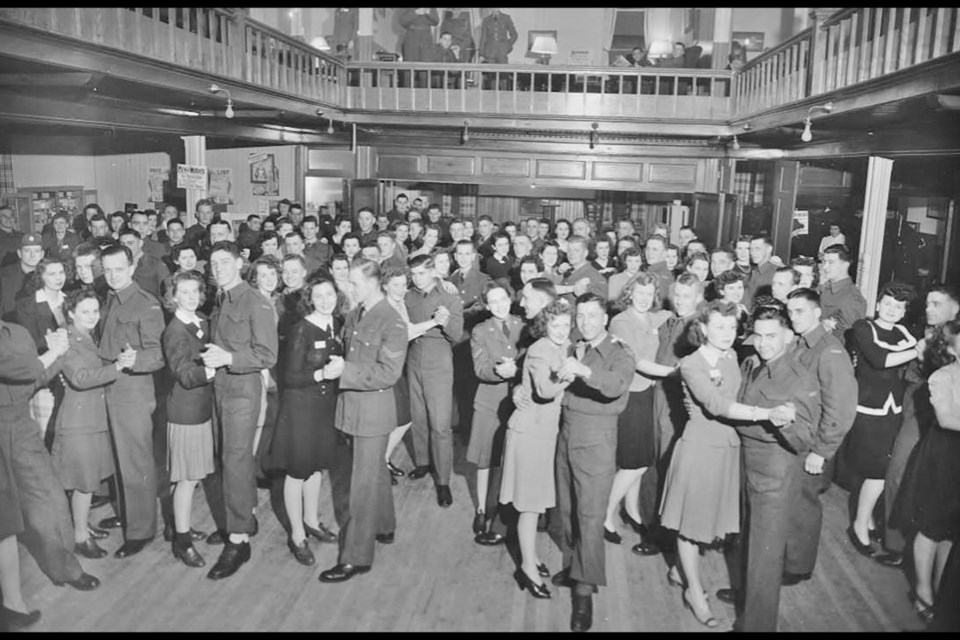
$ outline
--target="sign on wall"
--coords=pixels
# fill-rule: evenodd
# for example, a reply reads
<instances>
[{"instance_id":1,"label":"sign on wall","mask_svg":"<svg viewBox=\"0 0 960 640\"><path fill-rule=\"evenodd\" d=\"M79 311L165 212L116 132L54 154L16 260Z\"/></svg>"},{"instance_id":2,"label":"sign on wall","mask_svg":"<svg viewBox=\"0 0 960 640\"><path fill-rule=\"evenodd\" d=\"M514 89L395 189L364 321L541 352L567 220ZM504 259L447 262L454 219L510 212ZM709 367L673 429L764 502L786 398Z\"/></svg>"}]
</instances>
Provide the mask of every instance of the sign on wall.
<instances>
[{"instance_id":1,"label":"sign on wall","mask_svg":"<svg viewBox=\"0 0 960 640\"><path fill-rule=\"evenodd\" d=\"M168 179L168 169L165 167L149 167L147 176L148 192L147 201L153 203L160 203L164 201L164 184Z\"/></svg>"},{"instance_id":2,"label":"sign on wall","mask_svg":"<svg viewBox=\"0 0 960 640\"><path fill-rule=\"evenodd\" d=\"M234 204L233 195L233 180L231 168L211 168L209 171L209 181L208 196L216 204Z\"/></svg>"},{"instance_id":3,"label":"sign on wall","mask_svg":"<svg viewBox=\"0 0 960 640\"><path fill-rule=\"evenodd\" d=\"M250 169L250 179L253 196L279 196L279 171L276 166L275 155L271 153L252 152L247 156Z\"/></svg>"},{"instance_id":4,"label":"sign on wall","mask_svg":"<svg viewBox=\"0 0 960 640\"><path fill-rule=\"evenodd\" d=\"M182 189L186 189L197 190L206 192L208 184L208 174L206 166L198 166L181 164L177 164L177 188Z\"/></svg>"}]
</instances>

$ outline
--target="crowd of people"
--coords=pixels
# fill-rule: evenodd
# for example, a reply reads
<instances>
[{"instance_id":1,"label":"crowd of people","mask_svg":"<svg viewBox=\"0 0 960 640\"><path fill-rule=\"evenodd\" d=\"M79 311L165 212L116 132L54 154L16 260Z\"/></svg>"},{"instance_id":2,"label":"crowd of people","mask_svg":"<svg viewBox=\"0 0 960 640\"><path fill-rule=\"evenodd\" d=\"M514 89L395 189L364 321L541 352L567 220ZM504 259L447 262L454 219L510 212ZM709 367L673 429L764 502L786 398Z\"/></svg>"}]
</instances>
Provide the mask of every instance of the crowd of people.
<instances>
[{"instance_id":1,"label":"crowd of people","mask_svg":"<svg viewBox=\"0 0 960 640\"><path fill-rule=\"evenodd\" d=\"M837 477L858 496L847 534L854 550L889 567L913 566L911 599L919 617L934 625L954 624L959 559L951 550L960 530L960 421L960 297L944 285L926 292L925 321L914 327L904 321L915 292L901 282L882 285L872 319L850 275L851 255L841 242L825 247L821 259L778 260L769 237L738 237L730 247L710 247L684 226L673 240L659 227L642 238L629 218L601 230L588 220L449 218L440 207L400 194L386 213L362 207L354 216L306 215L302 206L284 199L268 218L251 215L237 231L204 199L196 204L196 224L186 226L177 207L108 215L92 204L74 219L58 214L41 233L17 233L11 210L0 208L0 583L6 625L23 629L40 619L20 593L18 538L53 582L91 591L100 584L76 558L102 559L110 528L123 532L116 558L136 556L157 534L159 509L172 554L191 568L207 565L196 541L223 546L207 577L229 579L251 558L259 480L280 487L289 552L300 565L315 565L310 539L339 546L338 562L318 575L322 583L339 583L371 570L377 546L394 543L397 526L391 484L433 477L439 508L450 507L455 427L469 435L465 457L476 469L477 504L471 530L478 545L496 546L515 536L521 556L513 578L534 598L551 598L550 585L573 590L572 631L591 628L593 594L606 585L605 544L623 544L617 517L640 538L631 550L641 557L662 556L687 609L706 628L719 625L701 578L700 556L712 547L731 555L730 586L714 596L738 609L738 631L776 631L781 588L810 579L816 564L822 517L820 496ZM217 530L208 535L191 527L192 494L201 483ZM562 550L563 566L552 572L537 553L550 529ZM324 470L329 481L337 532L323 523L318 509ZM402 470L392 456L409 431L415 468ZM116 514L91 524L90 510L109 503Z\"/></svg>"}]
</instances>

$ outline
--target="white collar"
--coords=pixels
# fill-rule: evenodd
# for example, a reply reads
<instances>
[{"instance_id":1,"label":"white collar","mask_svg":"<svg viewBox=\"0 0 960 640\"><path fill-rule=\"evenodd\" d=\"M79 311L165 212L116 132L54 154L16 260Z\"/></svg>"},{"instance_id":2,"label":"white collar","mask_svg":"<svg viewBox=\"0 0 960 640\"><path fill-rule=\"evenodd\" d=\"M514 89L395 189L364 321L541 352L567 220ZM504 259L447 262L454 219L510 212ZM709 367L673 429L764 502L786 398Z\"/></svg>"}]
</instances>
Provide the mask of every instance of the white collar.
<instances>
[{"instance_id":1,"label":"white collar","mask_svg":"<svg viewBox=\"0 0 960 640\"><path fill-rule=\"evenodd\" d=\"M48 302L47 296L42 288L36 292L35 297L36 302L39 303ZM53 307L58 307L62 306L65 299L65 295L61 291L58 290L55 303L50 306Z\"/></svg>"},{"instance_id":2,"label":"white collar","mask_svg":"<svg viewBox=\"0 0 960 640\"><path fill-rule=\"evenodd\" d=\"M175 312L175 316L185 324L189 325L192 324L196 325L197 327L201 327L201 319L195 311L191 313L178 308Z\"/></svg>"}]
</instances>

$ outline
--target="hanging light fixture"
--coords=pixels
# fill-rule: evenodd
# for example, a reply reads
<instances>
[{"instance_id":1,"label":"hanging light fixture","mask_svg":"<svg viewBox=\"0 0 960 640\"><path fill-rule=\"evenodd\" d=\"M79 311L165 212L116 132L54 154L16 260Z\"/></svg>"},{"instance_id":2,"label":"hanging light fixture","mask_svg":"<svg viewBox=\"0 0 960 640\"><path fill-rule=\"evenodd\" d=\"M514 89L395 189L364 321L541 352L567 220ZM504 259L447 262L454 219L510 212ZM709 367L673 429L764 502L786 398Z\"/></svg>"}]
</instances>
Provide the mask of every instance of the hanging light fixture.
<instances>
[{"instance_id":1,"label":"hanging light fixture","mask_svg":"<svg viewBox=\"0 0 960 640\"><path fill-rule=\"evenodd\" d=\"M211 94L218 94L222 93L226 95L227 99L226 108L224 114L226 118L230 119L234 118L235 114L233 107L232 98L229 91L220 87L216 84L211 84L208 90Z\"/></svg>"},{"instance_id":2,"label":"hanging light fixture","mask_svg":"<svg viewBox=\"0 0 960 640\"><path fill-rule=\"evenodd\" d=\"M462 145L470 140L469 129L469 120L465 120L463 126L460 143Z\"/></svg>"},{"instance_id":3,"label":"hanging light fixture","mask_svg":"<svg viewBox=\"0 0 960 640\"><path fill-rule=\"evenodd\" d=\"M811 132L812 121L811 116L816 111L822 111L826 113L832 112L833 106L832 102L829 102L823 105L813 106L808 109L808 113L804 120L804 128L800 138L803 142L810 142L812 139L812 130Z\"/></svg>"},{"instance_id":4,"label":"hanging light fixture","mask_svg":"<svg viewBox=\"0 0 960 640\"><path fill-rule=\"evenodd\" d=\"M591 130L589 140L589 147L592 151L594 149L598 141L598 132L599 124L595 122L591 124Z\"/></svg>"},{"instance_id":5,"label":"hanging light fixture","mask_svg":"<svg viewBox=\"0 0 960 640\"><path fill-rule=\"evenodd\" d=\"M333 121L332 117L328 119L328 126L326 131L328 135L330 135L334 134L334 128Z\"/></svg>"},{"instance_id":6,"label":"hanging light fixture","mask_svg":"<svg viewBox=\"0 0 960 640\"><path fill-rule=\"evenodd\" d=\"M741 146L738 140L737 134L732 137L731 148L735 151L736 151L740 150Z\"/></svg>"}]
</instances>

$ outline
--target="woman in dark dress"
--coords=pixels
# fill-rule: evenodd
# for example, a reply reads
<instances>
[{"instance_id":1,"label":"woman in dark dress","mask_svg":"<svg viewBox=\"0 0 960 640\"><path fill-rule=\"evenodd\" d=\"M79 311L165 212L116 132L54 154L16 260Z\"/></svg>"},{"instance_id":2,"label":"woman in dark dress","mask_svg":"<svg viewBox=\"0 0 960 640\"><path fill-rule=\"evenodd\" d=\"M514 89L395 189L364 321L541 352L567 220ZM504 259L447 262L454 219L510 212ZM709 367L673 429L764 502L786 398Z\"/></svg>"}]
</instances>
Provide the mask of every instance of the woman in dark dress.
<instances>
[{"instance_id":1,"label":"woman in dark dress","mask_svg":"<svg viewBox=\"0 0 960 640\"><path fill-rule=\"evenodd\" d=\"M941 602L942 576L952 547L960 535L960 360L960 320L951 320L936 330L925 353L925 364L931 373L928 383L931 403L937 422L929 428L913 452L896 505L895 516L900 529L915 532L913 548L915 587L912 594L916 611L925 622L931 622L934 616L933 602ZM946 613L945 609L939 609L938 616ZM956 599L950 606L956 607Z\"/></svg>"},{"instance_id":2,"label":"woman in dark dress","mask_svg":"<svg viewBox=\"0 0 960 640\"><path fill-rule=\"evenodd\" d=\"M845 464L856 476L863 479L859 492L856 516L847 533L856 550L863 555L872 556L871 540L875 535L874 508L884 489L886 471L895 439L901 425L904 390L902 371L907 363L918 357L917 341L901 322L914 291L908 285L893 282L883 286L878 295L876 318L858 320L852 327L848 345L853 357L859 390L856 418L842 445Z\"/></svg>"},{"instance_id":3,"label":"woman in dark dress","mask_svg":"<svg viewBox=\"0 0 960 640\"><path fill-rule=\"evenodd\" d=\"M333 355L342 356L344 352L339 336L340 319L334 316L338 302L338 291L333 280L325 274L316 274L301 290L300 307L301 320L294 325L283 349L280 373L281 392L279 416L271 452L272 465L286 472L284 484L284 504L292 527L288 547L298 562L306 566L314 565L315 560L306 540L307 533L324 542L335 542L337 538L319 521L318 504L323 469L331 469L335 462L336 449L335 412L338 384L336 380L324 380L323 369Z\"/></svg>"},{"instance_id":4,"label":"woman in dark dress","mask_svg":"<svg viewBox=\"0 0 960 640\"><path fill-rule=\"evenodd\" d=\"M397 485L396 478L404 476L406 472L392 463L391 458L394 451L412 425L409 391L405 366L402 374L394 389L397 417L397 427L390 433L385 457L386 463L391 475L391 483ZM384 270L381 274L381 284L388 302L401 316L408 325L408 337L410 334L410 324L408 311L405 302L405 296L409 283L409 271L405 266ZM413 337L422 336L422 330Z\"/></svg>"},{"instance_id":5,"label":"woman in dark dress","mask_svg":"<svg viewBox=\"0 0 960 640\"><path fill-rule=\"evenodd\" d=\"M181 271L173 275L164 299L165 306L174 313L161 338L164 356L172 381L166 404L167 414L167 462L171 482L176 484L173 494L175 534L172 546L173 555L190 567L202 567L206 563L193 545L191 530L191 509L194 491L198 482L214 471L214 439L212 423L213 407L213 379L215 370L204 367L200 355L211 338L208 320L197 311L205 301L205 283L202 275L194 271Z\"/></svg>"}]
</instances>

